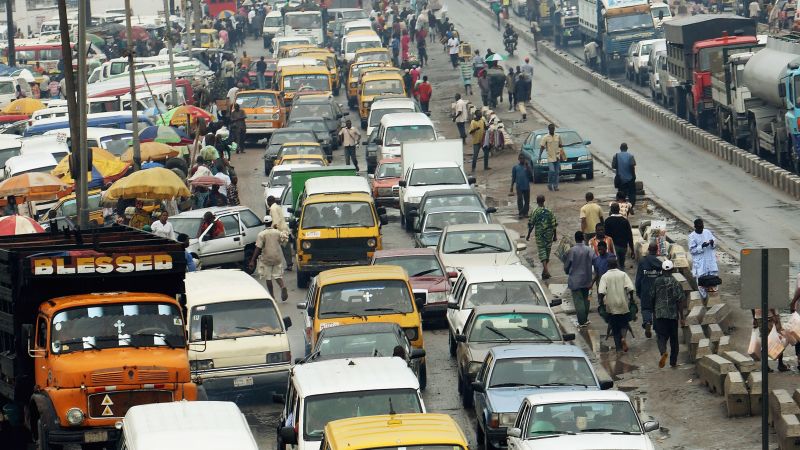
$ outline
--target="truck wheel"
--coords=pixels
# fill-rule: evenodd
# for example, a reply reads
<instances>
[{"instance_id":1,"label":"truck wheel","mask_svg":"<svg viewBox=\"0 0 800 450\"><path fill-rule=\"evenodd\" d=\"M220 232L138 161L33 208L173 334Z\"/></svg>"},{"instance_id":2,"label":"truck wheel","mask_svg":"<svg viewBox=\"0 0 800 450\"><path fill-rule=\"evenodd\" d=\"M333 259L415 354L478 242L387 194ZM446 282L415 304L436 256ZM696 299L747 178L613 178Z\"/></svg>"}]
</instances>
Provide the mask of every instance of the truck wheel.
<instances>
[{"instance_id":1,"label":"truck wheel","mask_svg":"<svg viewBox=\"0 0 800 450\"><path fill-rule=\"evenodd\" d=\"M34 442L36 450L50 450L51 446L49 445L47 431L44 425L44 420L42 417L38 417L36 424L36 438Z\"/></svg>"},{"instance_id":2,"label":"truck wheel","mask_svg":"<svg viewBox=\"0 0 800 450\"><path fill-rule=\"evenodd\" d=\"M427 383L427 372L426 365L427 364L423 363L420 368L419 375L419 381L420 389L424 391L426 389Z\"/></svg>"},{"instance_id":3,"label":"truck wheel","mask_svg":"<svg viewBox=\"0 0 800 450\"><path fill-rule=\"evenodd\" d=\"M308 272L300 271L298 268L297 275L297 287L300 289L306 289L308 286L310 279L310 275Z\"/></svg>"},{"instance_id":4,"label":"truck wheel","mask_svg":"<svg viewBox=\"0 0 800 450\"><path fill-rule=\"evenodd\" d=\"M448 342L449 352L451 357L455 357L456 355L456 343L452 334L453 333L448 333Z\"/></svg>"},{"instance_id":5,"label":"truck wheel","mask_svg":"<svg viewBox=\"0 0 800 450\"><path fill-rule=\"evenodd\" d=\"M754 121L750 121L750 129L751 153L755 155L760 156L761 150L760 152L760 147L757 127Z\"/></svg>"}]
</instances>

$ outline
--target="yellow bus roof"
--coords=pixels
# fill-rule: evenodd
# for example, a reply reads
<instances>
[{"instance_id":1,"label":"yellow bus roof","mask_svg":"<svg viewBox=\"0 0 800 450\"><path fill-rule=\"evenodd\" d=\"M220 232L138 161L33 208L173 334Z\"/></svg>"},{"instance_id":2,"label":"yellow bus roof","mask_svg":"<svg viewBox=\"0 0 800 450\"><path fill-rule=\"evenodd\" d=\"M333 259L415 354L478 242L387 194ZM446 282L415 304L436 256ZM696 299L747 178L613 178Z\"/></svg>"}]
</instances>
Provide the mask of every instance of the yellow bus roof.
<instances>
[{"instance_id":1,"label":"yellow bus roof","mask_svg":"<svg viewBox=\"0 0 800 450\"><path fill-rule=\"evenodd\" d=\"M292 75L309 74L313 74L330 75L329 69L325 66L286 66L281 68L281 72L284 77Z\"/></svg>"},{"instance_id":2,"label":"yellow bus roof","mask_svg":"<svg viewBox=\"0 0 800 450\"><path fill-rule=\"evenodd\" d=\"M420 445L448 445L459 446L466 449L468 442L463 432L453 419L447 414L418 413L414 414L379 415L342 419L328 422L324 431L326 441L336 450L345 449L353 450L372 449L386 447L400 447Z\"/></svg>"},{"instance_id":3,"label":"yellow bus roof","mask_svg":"<svg viewBox=\"0 0 800 450\"><path fill-rule=\"evenodd\" d=\"M356 266L332 269L321 272L318 276L318 285L323 286L329 284L335 284L344 282L368 280L382 280L391 279L408 281L406 270L399 266L389 265L374 265L372 266ZM340 194L343 196L362 196L369 197L364 194ZM310 196L307 200L311 200Z\"/></svg>"},{"instance_id":4,"label":"yellow bus roof","mask_svg":"<svg viewBox=\"0 0 800 450\"><path fill-rule=\"evenodd\" d=\"M361 78L361 82L363 83L367 81L377 80L394 79L398 80L403 81L403 76L398 69L393 70L379 70L364 72Z\"/></svg>"}]
</instances>

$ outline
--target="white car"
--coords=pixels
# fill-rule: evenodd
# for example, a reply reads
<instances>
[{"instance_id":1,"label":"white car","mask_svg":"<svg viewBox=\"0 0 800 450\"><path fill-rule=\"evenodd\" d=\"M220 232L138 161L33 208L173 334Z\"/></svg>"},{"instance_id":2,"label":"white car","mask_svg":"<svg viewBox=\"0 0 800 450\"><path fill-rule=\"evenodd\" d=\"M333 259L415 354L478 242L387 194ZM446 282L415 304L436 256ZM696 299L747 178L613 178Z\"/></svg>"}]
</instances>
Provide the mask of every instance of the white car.
<instances>
[{"instance_id":1,"label":"white car","mask_svg":"<svg viewBox=\"0 0 800 450\"><path fill-rule=\"evenodd\" d=\"M607 450L616 449L651 450L655 448L646 433L660 429L657 421L641 422L625 392L609 390L601 391L580 391L551 392L531 395L525 398L519 410L514 426L507 430L508 450L558 450L562 449L583 450Z\"/></svg>"},{"instance_id":2,"label":"white car","mask_svg":"<svg viewBox=\"0 0 800 450\"><path fill-rule=\"evenodd\" d=\"M475 178L466 175L457 161L435 161L433 162L423 162L412 164L406 171L403 178L398 182L401 218L401 223L407 231L412 232L414 220L409 214L412 210L418 210L422 198L426 192L435 190L469 188L475 183Z\"/></svg>"},{"instance_id":3,"label":"white car","mask_svg":"<svg viewBox=\"0 0 800 450\"><path fill-rule=\"evenodd\" d=\"M449 331L449 342L451 356L455 356L456 346L455 336L462 333L467 320L474 307L484 305L519 304L545 306L553 307L561 304L560 298L550 302L538 278L526 266L519 265L485 266L474 266L465 268L454 283L448 299L448 309L446 315Z\"/></svg>"},{"instance_id":4,"label":"white car","mask_svg":"<svg viewBox=\"0 0 800 450\"><path fill-rule=\"evenodd\" d=\"M297 164L293 165L279 165L273 167L266 181L261 183L264 188L264 200L268 213L269 207L267 204L267 198L272 195L275 199L280 200L286 188L291 186L291 176L292 170L300 168L315 167L310 164ZM291 205L287 205L289 208Z\"/></svg>"},{"instance_id":5,"label":"white car","mask_svg":"<svg viewBox=\"0 0 800 450\"><path fill-rule=\"evenodd\" d=\"M450 270L460 271L467 267L476 266L521 264L518 253L526 249L527 245L523 242L515 243L519 236L514 232L499 224L463 224L447 226L443 231L437 246L437 252L445 266Z\"/></svg>"}]
</instances>

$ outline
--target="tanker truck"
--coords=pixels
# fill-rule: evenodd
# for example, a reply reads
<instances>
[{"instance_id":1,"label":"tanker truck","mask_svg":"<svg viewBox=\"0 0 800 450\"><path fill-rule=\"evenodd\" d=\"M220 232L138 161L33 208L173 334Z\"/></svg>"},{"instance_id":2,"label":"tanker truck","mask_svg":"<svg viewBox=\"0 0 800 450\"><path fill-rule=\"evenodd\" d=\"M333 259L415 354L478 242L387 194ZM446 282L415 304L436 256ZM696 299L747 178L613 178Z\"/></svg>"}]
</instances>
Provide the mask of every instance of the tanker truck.
<instances>
[{"instance_id":1,"label":"tanker truck","mask_svg":"<svg viewBox=\"0 0 800 450\"><path fill-rule=\"evenodd\" d=\"M758 51L733 54L727 57L724 70L714 74L713 89L714 100L717 106L717 129L719 136L746 149L759 156L772 158L775 163L796 173L800 173L800 135L798 131L798 119L800 115L800 40L796 37L770 37L765 48Z\"/></svg>"}]
</instances>

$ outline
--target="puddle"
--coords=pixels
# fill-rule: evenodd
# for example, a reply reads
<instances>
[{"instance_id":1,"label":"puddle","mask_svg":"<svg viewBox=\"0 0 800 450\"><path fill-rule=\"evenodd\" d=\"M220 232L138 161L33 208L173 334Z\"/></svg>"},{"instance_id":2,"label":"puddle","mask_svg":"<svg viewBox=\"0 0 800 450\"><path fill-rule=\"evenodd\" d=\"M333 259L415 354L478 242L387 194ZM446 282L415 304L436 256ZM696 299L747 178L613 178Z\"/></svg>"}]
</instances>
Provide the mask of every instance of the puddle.
<instances>
[{"instance_id":1,"label":"puddle","mask_svg":"<svg viewBox=\"0 0 800 450\"><path fill-rule=\"evenodd\" d=\"M602 352L599 354L600 364L607 372L611 376L613 381L618 381L622 379L621 375L633 372L639 369L639 366L633 365L620 360L616 355L609 352ZM632 390L636 387L631 387L629 388L619 387L619 390Z\"/></svg>"}]
</instances>

